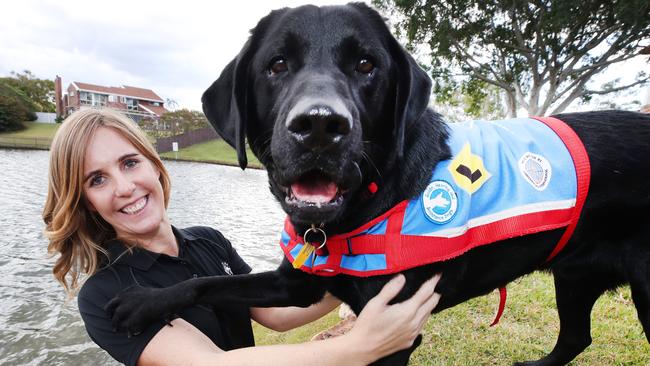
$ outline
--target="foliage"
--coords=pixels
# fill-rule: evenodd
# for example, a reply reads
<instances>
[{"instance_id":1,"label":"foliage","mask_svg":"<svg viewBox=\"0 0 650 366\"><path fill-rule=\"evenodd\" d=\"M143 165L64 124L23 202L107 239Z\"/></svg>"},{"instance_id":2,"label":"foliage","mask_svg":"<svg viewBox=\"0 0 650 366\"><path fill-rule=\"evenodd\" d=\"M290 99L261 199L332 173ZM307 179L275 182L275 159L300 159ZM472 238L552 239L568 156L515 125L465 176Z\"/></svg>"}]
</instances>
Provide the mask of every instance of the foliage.
<instances>
[{"instance_id":1,"label":"foliage","mask_svg":"<svg viewBox=\"0 0 650 366\"><path fill-rule=\"evenodd\" d=\"M211 126L202 112L185 109L180 109L175 111L163 114L158 120L146 119L141 122L142 126L148 131L156 131L161 133L156 133L157 137L162 137L165 135L178 135L190 131Z\"/></svg>"},{"instance_id":2,"label":"foliage","mask_svg":"<svg viewBox=\"0 0 650 366\"><path fill-rule=\"evenodd\" d=\"M514 116L518 108L525 108L529 114L541 115L561 112L576 99L585 101L595 95L610 95L647 82L650 78L645 72L639 70L634 81L624 85L617 79L600 88L590 89L593 77L610 66L636 57L650 39L650 3L646 0L589 0L577 2L573 0L488 0L484 1L450 0L442 1L420 0L373 0L374 4L396 19L395 32L409 42L409 48L425 47L430 50L430 72L436 82L446 88L454 87L445 84L450 80L455 80L467 90L473 91L472 85L479 81L497 87L504 94L509 115ZM474 94L472 100L480 100L483 96Z\"/></svg>"},{"instance_id":3,"label":"foliage","mask_svg":"<svg viewBox=\"0 0 650 366\"><path fill-rule=\"evenodd\" d=\"M503 110L503 98L498 88L481 80L473 79L463 83L460 83L452 79L447 79L442 82L438 80L434 83L433 92L435 97L433 101L433 106L435 110L445 116L447 120L454 122L472 119L499 119L505 116Z\"/></svg>"},{"instance_id":4,"label":"foliage","mask_svg":"<svg viewBox=\"0 0 650 366\"><path fill-rule=\"evenodd\" d=\"M21 91L30 101L35 111L42 112L55 112L55 107L54 100L55 96L54 81L45 79L36 78L29 70L26 70L22 73L17 73L12 71L10 77L0 78L0 83L9 85L15 89Z\"/></svg>"},{"instance_id":5,"label":"foliage","mask_svg":"<svg viewBox=\"0 0 650 366\"><path fill-rule=\"evenodd\" d=\"M0 132L13 131L19 130L23 128L22 122L26 120L28 111L24 107L23 105L19 103L13 98L4 95L0 95Z\"/></svg>"},{"instance_id":6,"label":"foliage","mask_svg":"<svg viewBox=\"0 0 650 366\"><path fill-rule=\"evenodd\" d=\"M36 116L32 109L33 107L28 98L23 94L21 90L18 90L9 85L0 82L0 131L14 131L23 129L22 121L35 120Z\"/></svg>"}]
</instances>

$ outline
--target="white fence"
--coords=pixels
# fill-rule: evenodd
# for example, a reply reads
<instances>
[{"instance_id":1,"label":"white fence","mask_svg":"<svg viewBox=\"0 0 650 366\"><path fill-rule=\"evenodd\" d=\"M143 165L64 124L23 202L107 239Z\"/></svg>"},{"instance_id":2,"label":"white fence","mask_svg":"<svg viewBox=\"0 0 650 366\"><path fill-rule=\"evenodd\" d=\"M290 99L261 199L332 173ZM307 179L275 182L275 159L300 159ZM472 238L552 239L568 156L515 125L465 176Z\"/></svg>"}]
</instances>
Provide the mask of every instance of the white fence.
<instances>
[{"instance_id":1,"label":"white fence","mask_svg":"<svg viewBox=\"0 0 650 366\"><path fill-rule=\"evenodd\" d=\"M35 122L46 123L56 123L56 113L52 113L36 112L37 118Z\"/></svg>"}]
</instances>

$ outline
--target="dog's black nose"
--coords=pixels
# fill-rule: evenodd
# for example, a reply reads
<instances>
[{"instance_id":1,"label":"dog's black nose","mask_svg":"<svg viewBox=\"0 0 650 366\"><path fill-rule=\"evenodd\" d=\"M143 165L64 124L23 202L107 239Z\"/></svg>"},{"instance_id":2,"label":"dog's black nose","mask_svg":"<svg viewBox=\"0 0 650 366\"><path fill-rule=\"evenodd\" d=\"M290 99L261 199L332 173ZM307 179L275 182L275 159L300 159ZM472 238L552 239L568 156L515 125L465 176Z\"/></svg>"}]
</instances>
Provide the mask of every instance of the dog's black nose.
<instances>
[{"instance_id":1,"label":"dog's black nose","mask_svg":"<svg viewBox=\"0 0 650 366\"><path fill-rule=\"evenodd\" d=\"M313 150L321 150L333 144L339 143L344 137L350 133L351 127L351 121L348 117L335 113L329 106L317 105L309 108L303 113L298 114L288 122L287 127L292 134L307 147Z\"/></svg>"}]
</instances>

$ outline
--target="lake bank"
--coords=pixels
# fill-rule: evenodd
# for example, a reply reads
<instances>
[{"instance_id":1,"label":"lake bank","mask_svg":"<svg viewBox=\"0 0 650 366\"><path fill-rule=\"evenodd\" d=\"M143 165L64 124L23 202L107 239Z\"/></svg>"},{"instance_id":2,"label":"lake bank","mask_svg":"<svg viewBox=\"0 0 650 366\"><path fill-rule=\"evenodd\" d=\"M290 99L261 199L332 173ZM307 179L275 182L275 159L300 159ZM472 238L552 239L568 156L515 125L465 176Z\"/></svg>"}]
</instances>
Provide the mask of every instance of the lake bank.
<instances>
[{"instance_id":1,"label":"lake bank","mask_svg":"<svg viewBox=\"0 0 650 366\"><path fill-rule=\"evenodd\" d=\"M205 163L232 166L239 166L235 150L221 139L216 139L184 147L180 147L178 152L168 152L160 153L161 159L168 160ZM13 149L24 149L49 150L52 139L61 124L25 122L26 129L19 131L0 133L0 148ZM263 169L261 164L248 148L248 167L254 169Z\"/></svg>"}]
</instances>

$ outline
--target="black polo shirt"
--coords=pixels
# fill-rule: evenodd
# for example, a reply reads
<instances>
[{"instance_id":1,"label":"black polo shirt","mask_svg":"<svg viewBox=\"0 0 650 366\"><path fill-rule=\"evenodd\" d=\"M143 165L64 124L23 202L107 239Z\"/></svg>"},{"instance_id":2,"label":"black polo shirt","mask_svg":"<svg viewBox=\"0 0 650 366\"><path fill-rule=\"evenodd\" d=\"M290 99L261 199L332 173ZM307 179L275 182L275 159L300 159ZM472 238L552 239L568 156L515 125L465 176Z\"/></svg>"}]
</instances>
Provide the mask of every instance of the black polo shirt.
<instances>
[{"instance_id":1,"label":"black polo shirt","mask_svg":"<svg viewBox=\"0 0 650 366\"><path fill-rule=\"evenodd\" d=\"M118 361L128 365L135 365L146 345L165 324L162 319L151 325L139 335L128 338L126 332L113 332L110 319L104 309L107 303L120 291L132 285L138 284L145 287L166 287L194 277L250 273L251 269L236 252L219 231L206 227L193 227L179 230L172 227L179 246L179 256L174 257L137 248L130 253L122 243L117 240L107 243L106 248L109 253L110 261L84 283L78 295L78 307L88 333L91 339ZM254 345L249 309L218 311L204 305L196 305L182 311L179 315L209 337L219 348L227 350Z\"/></svg>"}]
</instances>

